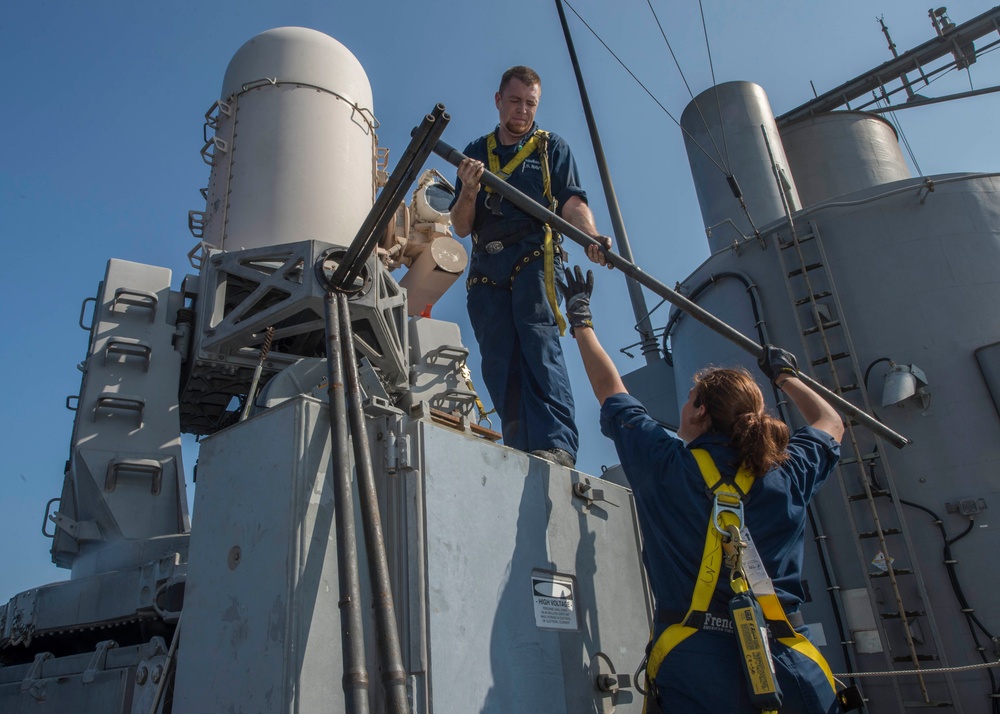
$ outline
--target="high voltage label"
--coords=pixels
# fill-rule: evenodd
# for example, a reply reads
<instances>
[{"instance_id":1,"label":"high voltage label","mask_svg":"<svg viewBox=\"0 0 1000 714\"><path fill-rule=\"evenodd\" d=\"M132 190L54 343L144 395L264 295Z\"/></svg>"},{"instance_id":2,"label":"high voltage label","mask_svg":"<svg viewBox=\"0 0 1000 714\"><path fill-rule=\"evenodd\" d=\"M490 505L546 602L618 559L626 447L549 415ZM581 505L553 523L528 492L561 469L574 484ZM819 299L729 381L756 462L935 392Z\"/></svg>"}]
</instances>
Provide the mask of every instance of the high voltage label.
<instances>
[{"instance_id":1,"label":"high voltage label","mask_svg":"<svg viewBox=\"0 0 1000 714\"><path fill-rule=\"evenodd\" d=\"M573 578L554 574L534 572L531 577L532 593L536 626L546 629L573 630L578 629L574 583Z\"/></svg>"}]
</instances>

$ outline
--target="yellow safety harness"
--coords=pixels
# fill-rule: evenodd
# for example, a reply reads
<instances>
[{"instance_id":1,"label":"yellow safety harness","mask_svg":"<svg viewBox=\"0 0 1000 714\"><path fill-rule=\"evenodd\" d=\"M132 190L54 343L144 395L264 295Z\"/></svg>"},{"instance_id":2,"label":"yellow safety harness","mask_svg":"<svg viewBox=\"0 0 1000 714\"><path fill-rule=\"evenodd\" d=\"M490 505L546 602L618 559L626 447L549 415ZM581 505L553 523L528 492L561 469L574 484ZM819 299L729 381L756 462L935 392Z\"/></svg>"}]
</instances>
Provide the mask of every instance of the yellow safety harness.
<instances>
[{"instance_id":1,"label":"yellow safety harness","mask_svg":"<svg viewBox=\"0 0 1000 714\"><path fill-rule=\"evenodd\" d=\"M542 169L543 194L549 202L549 210L555 213L559 204L552 194L548 150L549 132L538 129L534 133L509 162L501 168L495 151L498 145L495 133L492 132L486 136L489 171L506 182L517 168L534 152L538 150ZM558 297L555 285L554 259L555 255L555 238L550 226L543 224L545 235L543 245L544 269L544 277L547 299L552 310L561 335L565 335L566 323L558 307ZM485 189L488 194L496 193L491 187L485 185Z\"/></svg>"},{"instance_id":2,"label":"yellow safety harness","mask_svg":"<svg viewBox=\"0 0 1000 714\"><path fill-rule=\"evenodd\" d=\"M754 481L752 474L743 465L732 480L724 480L708 452L702 449L691 449L705 482L715 497L699 571L688 611L681 622L670 625L657 639L650 650L646 664L647 680L652 684L664 659L675 647L701 628L686 623L696 623L698 614L707 612L717 585L724 556L731 573L731 586L738 597L752 593L778 642L798 652L816 663L822 670L832 689L836 692L836 684L826 659L811 642L792 627L754 550L757 568L749 582L744 571L743 555L748 545L748 533L742 521L742 499L748 492ZM769 667L751 667L750 688L764 690L775 683L767 681L770 676ZM734 627L739 638L742 612L733 609ZM763 711L776 712L774 708ZM766 651L766 638L763 644Z\"/></svg>"}]
</instances>

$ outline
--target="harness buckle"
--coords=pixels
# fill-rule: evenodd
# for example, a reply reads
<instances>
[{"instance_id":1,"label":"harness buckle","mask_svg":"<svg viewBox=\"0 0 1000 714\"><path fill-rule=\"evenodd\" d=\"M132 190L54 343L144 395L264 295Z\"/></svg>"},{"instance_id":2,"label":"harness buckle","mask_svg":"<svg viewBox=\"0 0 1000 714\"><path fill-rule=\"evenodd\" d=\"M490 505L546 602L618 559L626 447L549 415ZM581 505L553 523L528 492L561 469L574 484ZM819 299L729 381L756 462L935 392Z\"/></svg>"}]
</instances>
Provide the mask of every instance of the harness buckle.
<instances>
[{"instance_id":1,"label":"harness buckle","mask_svg":"<svg viewBox=\"0 0 1000 714\"><path fill-rule=\"evenodd\" d=\"M715 528L723 537L724 542L728 542L731 537L730 532L720 525L720 516L725 513L730 513L738 519L738 528L742 527L743 519L743 506L742 501L739 495L723 491L715 492L712 522Z\"/></svg>"},{"instance_id":2,"label":"harness buckle","mask_svg":"<svg viewBox=\"0 0 1000 714\"><path fill-rule=\"evenodd\" d=\"M503 197L496 193L488 193L485 200L485 206L490 210L492 215L499 217L503 216L501 205Z\"/></svg>"},{"instance_id":3,"label":"harness buckle","mask_svg":"<svg viewBox=\"0 0 1000 714\"><path fill-rule=\"evenodd\" d=\"M492 255L500 252L504 249L504 245L502 241L492 241L485 244L484 248L485 252Z\"/></svg>"}]
</instances>

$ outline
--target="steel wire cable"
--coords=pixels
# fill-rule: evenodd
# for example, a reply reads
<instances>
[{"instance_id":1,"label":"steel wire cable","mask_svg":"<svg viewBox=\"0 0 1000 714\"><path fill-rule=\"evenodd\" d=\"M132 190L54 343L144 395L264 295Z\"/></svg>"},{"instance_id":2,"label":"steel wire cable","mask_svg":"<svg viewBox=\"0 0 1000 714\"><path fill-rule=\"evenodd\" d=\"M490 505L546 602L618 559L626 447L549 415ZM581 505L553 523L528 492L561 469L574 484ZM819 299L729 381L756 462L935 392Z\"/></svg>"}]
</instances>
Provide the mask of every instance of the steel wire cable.
<instances>
[{"instance_id":1,"label":"steel wire cable","mask_svg":"<svg viewBox=\"0 0 1000 714\"><path fill-rule=\"evenodd\" d=\"M705 155L724 175L729 175L725 168L687 131L673 115L617 55L603 39L586 21L574 7L567 1L563 0L564 4L569 8L621 66L660 108Z\"/></svg>"}]
</instances>

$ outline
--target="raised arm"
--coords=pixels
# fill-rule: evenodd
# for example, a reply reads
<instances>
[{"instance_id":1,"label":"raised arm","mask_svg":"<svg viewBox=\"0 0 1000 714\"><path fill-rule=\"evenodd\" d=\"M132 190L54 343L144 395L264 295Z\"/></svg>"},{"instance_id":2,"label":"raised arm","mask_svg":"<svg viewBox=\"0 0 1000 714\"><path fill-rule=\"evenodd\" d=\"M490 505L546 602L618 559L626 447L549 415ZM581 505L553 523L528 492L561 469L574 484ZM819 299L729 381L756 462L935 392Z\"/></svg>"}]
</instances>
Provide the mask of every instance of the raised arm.
<instances>
[{"instance_id":1,"label":"raised arm","mask_svg":"<svg viewBox=\"0 0 1000 714\"><path fill-rule=\"evenodd\" d=\"M566 300L566 314L571 326L571 332L577 343L586 372L596 397L602 406L607 398L615 394L627 392L620 376L612 361L600 343L593 328L590 300L594 284L593 271L588 271L585 280L579 266L575 266L575 272L565 269L564 282L560 286Z\"/></svg>"},{"instance_id":2,"label":"raised arm","mask_svg":"<svg viewBox=\"0 0 1000 714\"><path fill-rule=\"evenodd\" d=\"M808 425L827 433L839 442L842 438L845 430L841 416L834 408L797 377L797 365L794 355L773 345L765 345L764 355L759 362L761 369L771 380L774 384L786 394L802 415Z\"/></svg>"},{"instance_id":3,"label":"raised arm","mask_svg":"<svg viewBox=\"0 0 1000 714\"><path fill-rule=\"evenodd\" d=\"M582 360L588 377L595 395L601 405L607 398L615 394L627 392L620 376L612 361L598 340L593 327L582 327L574 331L574 337L580 350Z\"/></svg>"}]
</instances>

